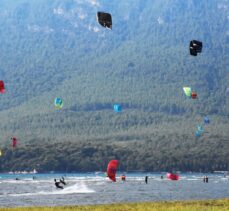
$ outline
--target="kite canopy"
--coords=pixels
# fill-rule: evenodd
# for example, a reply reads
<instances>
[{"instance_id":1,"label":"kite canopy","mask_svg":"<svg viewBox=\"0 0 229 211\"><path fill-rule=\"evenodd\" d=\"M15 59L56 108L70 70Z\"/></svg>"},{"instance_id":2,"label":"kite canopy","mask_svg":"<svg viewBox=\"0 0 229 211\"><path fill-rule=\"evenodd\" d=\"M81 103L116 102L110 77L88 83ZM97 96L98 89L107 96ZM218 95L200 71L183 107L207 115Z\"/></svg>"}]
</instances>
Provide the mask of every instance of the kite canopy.
<instances>
[{"instance_id":1,"label":"kite canopy","mask_svg":"<svg viewBox=\"0 0 229 211\"><path fill-rule=\"evenodd\" d=\"M197 56L197 53L201 53L202 51L202 42L196 40L192 40L191 42L190 40L189 50L190 48L190 55L195 56Z\"/></svg>"},{"instance_id":2,"label":"kite canopy","mask_svg":"<svg viewBox=\"0 0 229 211\"><path fill-rule=\"evenodd\" d=\"M191 87L183 87L184 92L187 97L191 97L192 93L192 91Z\"/></svg>"},{"instance_id":3,"label":"kite canopy","mask_svg":"<svg viewBox=\"0 0 229 211\"><path fill-rule=\"evenodd\" d=\"M195 137L198 138L200 137L202 133L198 130L195 132Z\"/></svg>"},{"instance_id":4,"label":"kite canopy","mask_svg":"<svg viewBox=\"0 0 229 211\"><path fill-rule=\"evenodd\" d=\"M116 182L116 174L118 166L118 160L112 160L108 163L107 170L107 174L110 179L115 182Z\"/></svg>"},{"instance_id":5,"label":"kite canopy","mask_svg":"<svg viewBox=\"0 0 229 211\"><path fill-rule=\"evenodd\" d=\"M55 107L60 108L64 107L63 106L63 102L61 98L57 97L56 99L55 97L54 103Z\"/></svg>"},{"instance_id":6,"label":"kite canopy","mask_svg":"<svg viewBox=\"0 0 229 211\"><path fill-rule=\"evenodd\" d=\"M202 133L203 131L204 133L204 127L202 125L198 125L197 128L198 131Z\"/></svg>"},{"instance_id":7,"label":"kite canopy","mask_svg":"<svg viewBox=\"0 0 229 211\"><path fill-rule=\"evenodd\" d=\"M121 105L117 104L116 103L113 107L115 112L121 112L122 110L122 109Z\"/></svg>"},{"instance_id":8,"label":"kite canopy","mask_svg":"<svg viewBox=\"0 0 229 211\"><path fill-rule=\"evenodd\" d=\"M196 99L197 97L197 93L194 91L192 91L191 95L192 99Z\"/></svg>"},{"instance_id":9,"label":"kite canopy","mask_svg":"<svg viewBox=\"0 0 229 211\"><path fill-rule=\"evenodd\" d=\"M166 177L167 175L167 179L172 180L179 180L179 175L177 174L171 173L167 173Z\"/></svg>"},{"instance_id":10,"label":"kite canopy","mask_svg":"<svg viewBox=\"0 0 229 211\"><path fill-rule=\"evenodd\" d=\"M12 146L14 149L17 145L17 138L13 137L11 138L12 142Z\"/></svg>"},{"instance_id":11,"label":"kite canopy","mask_svg":"<svg viewBox=\"0 0 229 211\"><path fill-rule=\"evenodd\" d=\"M106 27L112 29L112 19L111 14L103 12L97 12L97 19L100 25L103 25L101 26Z\"/></svg>"},{"instance_id":12,"label":"kite canopy","mask_svg":"<svg viewBox=\"0 0 229 211\"><path fill-rule=\"evenodd\" d=\"M207 116L205 117L204 118L204 122L205 124L209 124L210 122L209 118Z\"/></svg>"},{"instance_id":13,"label":"kite canopy","mask_svg":"<svg viewBox=\"0 0 229 211\"><path fill-rule=\"evenodd\" d=\"M4 83L1 79L0 81L0 93L3 93L1 94L5 93L5 88Z\"/></svg>"}]
</instances>

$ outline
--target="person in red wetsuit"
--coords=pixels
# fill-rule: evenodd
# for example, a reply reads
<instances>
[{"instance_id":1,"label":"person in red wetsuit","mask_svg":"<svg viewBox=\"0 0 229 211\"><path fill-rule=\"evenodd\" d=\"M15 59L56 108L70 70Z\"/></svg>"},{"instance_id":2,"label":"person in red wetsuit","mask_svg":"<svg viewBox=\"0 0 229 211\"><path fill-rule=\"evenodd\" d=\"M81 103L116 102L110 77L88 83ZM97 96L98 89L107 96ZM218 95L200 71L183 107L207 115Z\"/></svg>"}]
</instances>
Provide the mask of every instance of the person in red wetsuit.
<instances>
[{"instance_id":1,"label":"person in red wetsuit","mask_svg":"<svg viewBox=\"0 0 229 211\"><path fill-rule=\"evenodd\" d=\"M17 139L14 137L11 138L12 142L12 146L14 149L17 145Z\"/></svg>"}]
</instances>

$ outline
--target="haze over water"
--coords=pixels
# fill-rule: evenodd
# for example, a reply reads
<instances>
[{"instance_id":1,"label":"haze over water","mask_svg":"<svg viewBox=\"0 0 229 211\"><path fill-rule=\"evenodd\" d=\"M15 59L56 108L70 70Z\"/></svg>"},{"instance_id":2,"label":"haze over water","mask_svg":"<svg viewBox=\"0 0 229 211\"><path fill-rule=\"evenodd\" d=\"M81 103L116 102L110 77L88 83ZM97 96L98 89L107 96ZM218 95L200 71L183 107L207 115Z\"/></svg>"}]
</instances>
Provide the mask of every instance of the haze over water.
<instances>
[{"instance_id":1,"label":"haze over water","mask_svg":"<svg viewBox=\"0 0 229 211\"><path fill-rule=\"evenodd\" d=\"M191 200L225 198L229 197L229 176L225 177L221 174L208 174L209 179L209 183L203 183L203 174L181 174L180 181L170 181L166 179L164 174L164 180L159 177L163 174L147 173L130 173L126 174L127 178L126 182L121 181L119 175L116 183L111 182L105 177L104 173L81 173L77 174L44 174L28 175L0 174L0 207L36 206L61 206L68 205L91 204L102 204L107 203L130 202L152 201L171 200ZM63 190L56 189L53 182L54 178L58 179L64 175L67 183L67 184ZM145 185L144 178L147 174L149 177L148 184ZM31 178L35 176L35 181ZM19 180L15 180L15 178L19 178Z\"/></svg>"}]
</instances>

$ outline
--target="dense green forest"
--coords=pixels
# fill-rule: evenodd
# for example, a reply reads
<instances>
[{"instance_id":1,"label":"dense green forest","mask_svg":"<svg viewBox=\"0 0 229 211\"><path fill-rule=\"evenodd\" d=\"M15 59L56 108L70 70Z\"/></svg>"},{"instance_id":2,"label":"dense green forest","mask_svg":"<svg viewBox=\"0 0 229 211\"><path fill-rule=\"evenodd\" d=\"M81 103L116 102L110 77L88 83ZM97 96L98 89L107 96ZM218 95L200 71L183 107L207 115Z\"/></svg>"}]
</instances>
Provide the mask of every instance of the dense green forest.
<instances>
[{"instance_id":1,"label":"dense green forest","mask_svg":"<svg viewBox=\"0 0 229 211\"><path fill-rule=\"evenodd\" d=\"M6 93L0 95L0 148L3 152L0 162L0 172L36 168L41 171L75 171L104 170L108 160L114 158L121 159L121 170L142 170L163 171L173 169L187 171L195 171L228 170L229 136L229 17L229 0L190 0L181 2L177 0L127 0L123 1L91 0L0 0L0 79L5 81ZM96 11L106 11L111 13L113 18L113 29L109 30L100 26L96 20ZM203 52L196 57L189 56L189 42L193 39L201 40L203 44ZM211 123L205 127L205 133L197 140L194 135L197 125L202 124L204 115L209 115ZM198 94L198 100L187 99L182 90L183 86L191 86ZM10 150L10 139L13 135L19 139L16 151ZM54 100L57 96L64 100L64 106L61 110L54 107ZM122 104L122 113L115 113L112 106L116 103Z\"/></svg>"},{"instance_id":2,"label":"dense green forest","mask_svg":"<svg viewBox=\"0 0 229 211\"><path fill-rule=\"evenodd\" d=\"M5 149L4 155L1 158L0 171L30 171L35 169L39 172L47 172L51 171L64 172L89 171L105 171L109 160L114 159L118 159L120 165L118 170L123 171L186 171L210 172L215 171L224 170L229 168L229 152L224 149L229 147L229 143L227 139L223 139L216 136L209 136L207 142L192 140L186 136L179 137L172 135L163 135L148 141L141 140L130 143L126 141L117 142L114 144L110 144L105 141L86 141L82 143L62 142L53 144L49 143L43 144L32 144L16 149Z\"/></svg>"}]
</instances>

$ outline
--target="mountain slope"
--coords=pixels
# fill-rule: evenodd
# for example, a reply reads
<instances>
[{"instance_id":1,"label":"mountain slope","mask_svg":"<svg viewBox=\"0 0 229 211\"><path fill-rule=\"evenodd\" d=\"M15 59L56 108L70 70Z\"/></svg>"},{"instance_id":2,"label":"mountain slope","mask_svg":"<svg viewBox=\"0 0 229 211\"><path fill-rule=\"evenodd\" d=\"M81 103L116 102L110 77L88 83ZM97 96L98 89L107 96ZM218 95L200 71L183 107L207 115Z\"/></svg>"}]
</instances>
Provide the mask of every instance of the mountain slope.
<instances>
[{"instance_id":1,"label":"mountain slope","mask_svg":"<svg viewBox=\"0 0 229 211\"><path fill-rule=\"evenodd\" d=\"M183 2L176 0L171 1L147 0L143 2L139 0L116 1L74 0L61 1L41 0L37 1L21 0L16 2L3 0L0 4L0 53L0 78L6 82L7 94L1 95L0 114L1 118L0 127L3 132L0 142L5 142L13 135L19 136L25 143L34 139L71 140L82 140L94 138L113 137L119 138L119 134L132 135L136 129L140 134L147 126L152 131L157 131L156 127L160 127L159 134L167 133L163 128L170 128L177 135L188 134L193 135L196 125L201 121L203 115L210 115L214 134L228 138L229 94L228 86L229 74L228 70L229 64L229 9L227 0L213 1L204 1L190 0ZM98 25L96 21L96 12L99 10L111 12L113 17L113 31L107 30ZM194 58L189 55L188 44L191 39L197 39L203 41L204 46L203 53ZM192 86L198 93L198 100L194 101L183 97L182 86ZM64 109L56 111L53 105L54 97L61 96L64 101ZM112 114L112 105L117 102L123 105L123 115ZM138 139L138 135L133 135L133 139ZM152 134L147 131L146 135Z\"/></svg>"}]
</instances>

